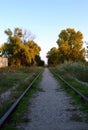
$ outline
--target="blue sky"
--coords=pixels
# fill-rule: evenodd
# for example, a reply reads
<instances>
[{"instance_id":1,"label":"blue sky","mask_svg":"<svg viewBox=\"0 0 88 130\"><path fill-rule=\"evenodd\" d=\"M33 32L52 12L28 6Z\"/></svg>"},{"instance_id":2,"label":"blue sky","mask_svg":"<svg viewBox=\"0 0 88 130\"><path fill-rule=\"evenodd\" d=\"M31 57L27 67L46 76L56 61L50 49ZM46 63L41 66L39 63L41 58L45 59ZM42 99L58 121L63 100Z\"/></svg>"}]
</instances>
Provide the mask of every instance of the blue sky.
<instances>
[{"instance_id":1,"label":"blue sky","mask_svg":"<svg viewBox=\"0 0 88 130\"><path fill-rule=\"evenodd\" d=\"M1 44L5 42L7 37L6 36L4 33L4 30L8 28L9 28L12 30L16 27L17 27L29 30L30 31L36 36L35 38L35 42L40 46L42 50L40 54L42 59L46 61L46 54L52 47L57 46L56 40L58 39L58 36L62 29L64 29L69 28L67 27L73 28L77 31L79 30L83 33L84 39L82 40L88 41L88 0L1 0L0 3L0 44Z\"/></svg>"}]
</instances>

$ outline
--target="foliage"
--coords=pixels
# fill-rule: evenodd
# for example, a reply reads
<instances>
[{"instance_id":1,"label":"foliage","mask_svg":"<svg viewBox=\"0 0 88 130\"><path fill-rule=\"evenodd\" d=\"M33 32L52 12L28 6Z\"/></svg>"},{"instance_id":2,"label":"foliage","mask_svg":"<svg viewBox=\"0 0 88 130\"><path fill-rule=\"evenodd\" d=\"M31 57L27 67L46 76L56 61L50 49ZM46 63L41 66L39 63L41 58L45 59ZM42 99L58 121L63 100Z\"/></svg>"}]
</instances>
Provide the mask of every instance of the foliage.
<instances>
[{"instance_id":1,"label":"foliage","mask_svg":"<svg viewBox=\"0 0 88 130\"><path fill-rule=\"evenodd\" d=\"M65 62L65 60L70 61L68 60L77 61L84 61L85 57L85 49L81 47L83 47L83 40L82 42L83 37L82 33L79 31L76 32L74 29L68 28L66 30L62 30L60 34L59 35L59 39L57 41L59 52L59 53L63 55L61 56L64 60Z\"/></svg>"},{"instance_id":2,"label":"foliage","mask_svg":"<svg viewBox=\"0 0 88 130\"><path fill-rule=\"evenodd\" d=\"M30 40L28 39L28 35L25 31L24 33L23 30L19 28L15 28L13 32L9 29L5 30L5 34L7 34L8 38L6 43L3 44L1 48L2 52L2 56L8 57L9 61L9 65L14 66L29 65L27 66L34 65L36 64L35 57L37 55L39 55L39 53L41 50L42 49L38 46L39 45L32 40ZM30 35L29 36L30 38Z\"/></svg>"},{"instance_id":3,"label":"foliage","mask_svg":"<svg viewBox=\"0 0 88 130\"><path fill-rule=\"evenodd\" d=\"M81 62L65 62L65 63L60 65L56 67L60 75L66 75L67 78L67 75L70 75L70 77L74 77L82 81L87 82L88 82L88 65Z\"/></svg>"},{"instance_id":4,"label":"foliage","mask_svg":"<svg viewBox=\"0 0 88 130\"><path fill-rule=\"evenodd\" d=\"M36 55L35 58L35 60L37 64L37 66L44 66L45 64L43 60L40 59L42 58L38 55Z\"/></svg>"},{"instance_id":5,"label":"foliage","mask_svg":"<svg viewBox=\"0 0 88 130\"><path fill-rule=\"evenodd\" d=\"M67 29L61 31L60 35L59 33L59 38L57 40L58 48L53 47L47 54L48 62L49 65L52 64L64 63L66 61L76 61L74 62L79 61L85 61L85 49L83 47L83 40L82 42L83 37L82 33L79 31L76 32L75 30L71 28L67 28Z\"/></svg>"},{"instance_id":6,"label":"foliage","mask_svg":"<svg viewBox=\"0 0 88 130\"><path fill-rule=\"evenodd\" d=\"M58 56L59 52L57 48L56 47L54 47L52 48L51 49L47 54L48 62L49 65L57 65L59 62Z\"/></svg>"}]
</instances>

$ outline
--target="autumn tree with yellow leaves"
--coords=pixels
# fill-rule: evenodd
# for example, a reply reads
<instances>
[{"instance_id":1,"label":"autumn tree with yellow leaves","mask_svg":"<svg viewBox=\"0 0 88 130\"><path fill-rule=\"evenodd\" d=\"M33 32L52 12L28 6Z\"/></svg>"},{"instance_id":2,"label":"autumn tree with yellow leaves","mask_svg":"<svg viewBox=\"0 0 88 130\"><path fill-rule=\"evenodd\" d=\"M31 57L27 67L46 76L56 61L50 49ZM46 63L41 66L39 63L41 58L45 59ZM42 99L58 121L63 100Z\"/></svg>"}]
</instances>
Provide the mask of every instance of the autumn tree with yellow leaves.
<instances>
[{"instance_id":1,"label":"autumn tree with yellow leaves","mask_svg":"<svg viewBox=\"0 0 88 130\"><path fill-rule=\"evenodd\" d=\"M59 51L56 47L52 47L48 53L47 52L48 64L54 65L57 65L59 62Z\"/></svg>"},{"instance_id":2,"label":"autumn tree with yellow leaves","mask_svg":"<svg viewBox=\"0 0 88 130\"><path fill-rule=\"evenodd\" d=\"M58 57L57 60L58 58L57 64L61 62L62 63L65 61L85 61L85 49L83 47L83 34L79 31L74 31L76 30L72 28L68 28L63 30L62 30L58 36L57 42L58 48L56 49L58 49L57 53ZM48 52L48 56L47 54L48 62L49 60L51 65L52 63L52 62L56 64L56 58L54 61L54 57L56 57L56 53L55 55L53 55L53 51L51 48L50 52ZM52 54L50 56L49 53Z\"/></svg>"},{"instance_id":3,"label":"autumn tree with yellow leaves","mask_svg":"<svg viewBox=\"0 0 88 130\"><path fill-rule=\"evenodd\" d=\"M59 37L57 41L59 51L61 58L60 56L60 60L62 57L62 61L63 61L67 60L68 62L69 60L76 61L81 61L85 60L85 49L83 47L83 36L81 32L79 31L76 32L74 29L68 28L66 30L62 30L60 34L59 33Z\"/></svg>"},{"instance_id":4,"label":"autumn tree with yellow leaves","mask_svg":"<svg viewBox=\"0 0 88 130\"><path fill-rule=\"evenodd\" d=\"M35 58L37 54L39 57L39 51L40 53L41 49L38 45L38 44L33 41L35 40L33 40L28 39L28 36L26 31L25 33L22 29L18 28L15 28L13 32L12 33L11 29L9 29L5 30L5 34L7 34L8 38L6 43L5 43L1 46L2 56L7 57L9 60L9 65L14 66L29 65L27 66L35 65L36 63L36 62ZM30 38L30 35L29 36Z\"/></svg>"}]
</instances>

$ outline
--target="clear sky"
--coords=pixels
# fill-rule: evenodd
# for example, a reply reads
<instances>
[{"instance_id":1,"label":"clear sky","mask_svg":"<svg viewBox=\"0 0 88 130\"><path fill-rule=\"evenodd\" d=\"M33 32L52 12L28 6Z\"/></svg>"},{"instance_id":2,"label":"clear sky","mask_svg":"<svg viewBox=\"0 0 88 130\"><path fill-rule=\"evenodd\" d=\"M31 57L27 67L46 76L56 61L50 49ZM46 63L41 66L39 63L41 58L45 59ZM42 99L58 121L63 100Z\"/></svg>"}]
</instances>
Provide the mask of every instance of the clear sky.
<instances>
[{"instance_id":1,"label":"clear sky","mask_svg":"<svg viewBox=\"0 0 88 130\"><path fill-rule=\"evenodd\" d=\"M4 30L8 28L9 28L12 30L16 27L23 28L21 29L26 29L32 32L36 37L34 41L40 46L42 50L40 54L42 59L46 61L46 53L53 47L57 47L57 45L56 41L58 38L58 36L62 29L64 29L69 28L67 27L73 28L77 31L81 31L83 33L84 39L82 40L88 41L88 0L0 0L0 44L4 43L5 42L7 37L6 36L4 33Z\"/></svg>"}]
</instances>

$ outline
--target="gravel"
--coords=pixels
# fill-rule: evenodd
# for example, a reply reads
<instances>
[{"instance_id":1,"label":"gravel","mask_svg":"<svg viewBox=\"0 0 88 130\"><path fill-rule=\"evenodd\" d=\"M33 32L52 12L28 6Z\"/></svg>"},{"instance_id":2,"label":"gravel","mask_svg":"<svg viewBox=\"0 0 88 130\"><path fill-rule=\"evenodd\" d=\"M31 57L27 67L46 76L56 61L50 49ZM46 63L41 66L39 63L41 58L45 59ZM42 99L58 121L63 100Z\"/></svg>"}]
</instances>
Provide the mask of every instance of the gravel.
<instances>
[{"instance_id":1,"label":"gravel","mask_svg":"<svg viewBox=\"0 0 88 130\"><path fill-rule=\"evenodd\" d=\"M43 78L38 87L39 87L41 91L40 91L33 95L33 96L30 101L29 110L27 114L26 113L28 120L29 118L28 122L23 122L17 125L18 130L88 130L88 124L83 121L85 116L82 112L78 110L78 106L74 105L73 104L74 101L71 98L61 87L59 83L55 80L53 76L49 71L47 68L46 68L43 74Z\"/></svg>"}]
</instances>

